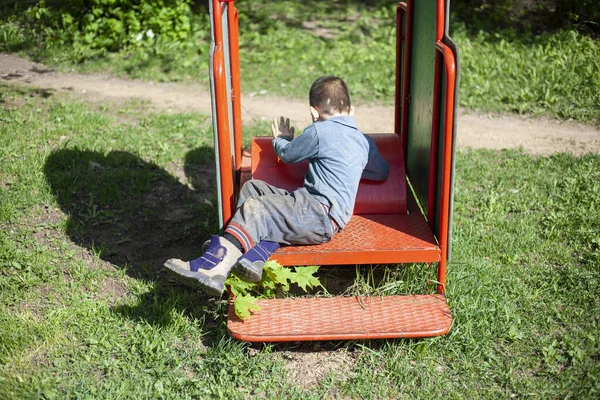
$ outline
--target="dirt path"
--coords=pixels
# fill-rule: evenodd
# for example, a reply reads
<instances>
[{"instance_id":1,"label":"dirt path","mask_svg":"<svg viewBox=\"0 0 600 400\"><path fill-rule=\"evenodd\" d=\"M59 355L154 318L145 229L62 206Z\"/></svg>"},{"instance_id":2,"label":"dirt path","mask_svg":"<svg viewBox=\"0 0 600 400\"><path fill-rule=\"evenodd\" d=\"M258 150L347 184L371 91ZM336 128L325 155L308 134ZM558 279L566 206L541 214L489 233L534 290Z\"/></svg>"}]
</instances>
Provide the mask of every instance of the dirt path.
<instances>
[{"instance_id":1,"label":"dirt path","mask_svg":"<svg viewBox=\"0 0 600 400\"><path fill-rule=\"evenodd\" d=\"M71 92L92 101L123 101L133 98L148 100L157 108L174 111L191 110L211 114L210 96L205 87L198 85L167 83L157 83L134 80L126 80L100 74L86 75L73 73L65 74L56 72L41 64L31 62L12 54L0 54L0 82L37 87L43 89ZM600 128L545 119L533 119L514 115L468 114L460 112L458 119L458 147L486 148L495 149L522 147L531 154L549 154L566 151L578 155L590 152L600 153ZM304 100L272 97L259 95L255 96L244 95L242 101L244 123L284 115L288 116L299 129L310 123L307 105ZM367 106L358 104L356 115L358 125L364 132L391 132L393 128L393 107Z\"/></svg>"}]
</instances>

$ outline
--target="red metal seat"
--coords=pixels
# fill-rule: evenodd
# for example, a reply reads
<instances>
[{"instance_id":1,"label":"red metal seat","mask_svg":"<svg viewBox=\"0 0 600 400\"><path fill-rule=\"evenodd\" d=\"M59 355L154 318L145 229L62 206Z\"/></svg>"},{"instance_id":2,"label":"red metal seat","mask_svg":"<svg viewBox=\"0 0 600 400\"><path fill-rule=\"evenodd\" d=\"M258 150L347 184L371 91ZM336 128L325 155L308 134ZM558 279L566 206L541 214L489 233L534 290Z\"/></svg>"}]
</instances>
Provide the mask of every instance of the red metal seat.
<instances>
[{"instance_id":1,"label":"red metal seat","mask_svg":"<svg viewBox=\"0 0 600 400\"><path fill-rule=\"evenodd\" d=\"M390 177L384 182L361 181L358 192L353 217L343 230L335 236L331 242L315 246L283 246L271 257L282 265L332 265L419 262L438 262L440 257L440 251L432 232L421 213L407 214L407 189L406 176L400 141L397 134L371 134L379 150L390 166ZM286 164L278 160L273 148L271 137L254 137L252 141L251 156L250 170L252 178L263 180L278 187L291 191L302 186L309 162Z\"/></svg>"}]
</instances>

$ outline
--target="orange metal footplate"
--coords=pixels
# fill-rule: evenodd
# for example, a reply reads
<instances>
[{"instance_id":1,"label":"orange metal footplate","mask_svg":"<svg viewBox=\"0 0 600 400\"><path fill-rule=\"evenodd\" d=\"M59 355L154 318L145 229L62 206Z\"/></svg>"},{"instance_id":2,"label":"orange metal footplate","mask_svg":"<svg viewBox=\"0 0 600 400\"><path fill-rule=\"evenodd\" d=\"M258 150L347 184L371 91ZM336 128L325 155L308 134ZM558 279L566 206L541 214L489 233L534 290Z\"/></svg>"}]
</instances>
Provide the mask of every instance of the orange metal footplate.
<instances>
[{"instance_id":1,"label":"orange metal footplate","mask_svg":"<svg viewBox=\"0 0 600 400\"><path fill-rule=\"evenodd\" d=\"M376 339L429 337L443 335L451 329L452 317L444 295L439 294L429 295L386 296L369 297L295 298L259 300L260 310L244 321L237 317L232 307L229 308L228 330L235 339L251 342L306 341L327 340Z\"/></svg>"}]
</instances>

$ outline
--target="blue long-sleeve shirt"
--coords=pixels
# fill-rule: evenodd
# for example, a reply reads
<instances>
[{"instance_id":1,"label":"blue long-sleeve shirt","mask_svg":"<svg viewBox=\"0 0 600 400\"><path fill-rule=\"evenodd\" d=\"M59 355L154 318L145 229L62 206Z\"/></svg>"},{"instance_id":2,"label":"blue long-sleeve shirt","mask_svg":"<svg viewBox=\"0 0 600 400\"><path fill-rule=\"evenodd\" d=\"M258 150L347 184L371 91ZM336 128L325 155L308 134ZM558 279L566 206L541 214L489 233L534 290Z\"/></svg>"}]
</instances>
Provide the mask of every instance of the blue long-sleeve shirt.
<instances>
[{"instance_id":1,"label":"blue long-sleeve shirt","mask_svg":"<svg viewBox=\"0 0 600 400\"><path fill-rule=\"evenodd\" d=\"M301 135L296 136L293 140L286 136L281 136L273 140L273 145L276 153L281 160L286 163L293 163L308 159L309 165L304 181L304 187L320 202L330 207L330 214L342 229L352 216L360 179L379 180L385 180L389 173L389 167L387 163L381 156L373 139L358 130L354 118L347 116L337 116L324 121L318 121L307 127Z\"/></svg>"}]
</instances>

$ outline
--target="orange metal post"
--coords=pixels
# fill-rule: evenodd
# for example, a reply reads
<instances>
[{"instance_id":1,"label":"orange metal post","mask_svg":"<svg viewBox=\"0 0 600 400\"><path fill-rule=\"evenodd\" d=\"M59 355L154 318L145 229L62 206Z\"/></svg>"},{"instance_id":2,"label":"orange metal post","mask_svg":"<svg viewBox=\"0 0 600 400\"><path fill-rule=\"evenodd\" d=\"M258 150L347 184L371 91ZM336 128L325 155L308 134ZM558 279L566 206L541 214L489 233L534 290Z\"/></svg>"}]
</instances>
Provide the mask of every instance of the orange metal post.
<instances>
[{"instance_id":1,"label":"orange metal post","mask_svg":"<svg viewBox=\"0 0 600 400\"><path fill-rule=\"evenodd\" d=\"M447 83L445 105L446 108L444 126L445 130L443 162L442 191L442 197L440 217L440 235L439 239L441 254L441 260L438 267L438 291L443 294L445 290L446 272L446 267L448 252L449 213L451 188L452 156L454 105L454 100L456 73L456 62L455 57L451 49L442 42L444 31L444 0L438 0L436 49L442 53L444 59Z\"/></svg>"},{"instance_id":2,"label":"orange metal post","mask_svg":"<svg viewBox=\"0 0 600 400\"><path fill-rule=\"evenodd\" d=\"M445 130L445 140L443 162L442 197L440 223L440 238L441 260L438 272L438 280L440 283L442 293L445 285L446 271L446 264L448 252L448 245L450 194L452 159L453 125L454 96L456 72L456 63L454 55L451 49L439 41L436 45L437 49L443 53L445 65L447 82L446 101Z\"/></svg>"},{"instance_id":3,"label":"orange metal post","mask_svg":"<svg viewBox=\"0 0 600 400\"><path fill-rule=\"evenodd\" d=\"M412 17L413 13L412 6L412 0L407 1L409 2L402 2L398 4L397 15L406 12L406 34L404 38L404 69L402 79L402 113L400 135L405 158L406 160L407 147L408 115L410 99L410 79L411 59L412 37ZM401 15L396 17L401 20ZM401 78L397 75L396 80Z\"/></svg>"},{"instance_id":4,"label":"orange metal post","mask_svg":"<svg viewBox=\"0 0 600 400\"><path fill-rule=\"evenodd\" d=\"M242 130L241 107L241 84L240 67L239 44L238 11L234 5L234 1L230 1L228 8L228 16L230 47L229 45L230 55L231 76L232 90L231 97L233 113L235 165L238 175L241 170L242 156Z\"/></svg>"},{"instance_id":5,"label":"orange metal post","mask_svg":"<svg viewBox=\"0 0 600 400\"><path fill-rule=\"evenodd\" d=\"M402 111L402 80L401 76L402 66L401 59L402 49L402 45L405 44L405 40L406 36L403 32L403 27L402 20L404 11L399 4L396 11L396 70L395 93L395 111L394 132L399 135L401 135L401 121L400 114Z\"/></svg>"},{"instance_id":6,"label":"orange metal post","mask_svg":"<svg viewBox=\"0 0 600 400\"><path fill-rule=\"evenodd\" d=\"M443 37L444 33L445 23L445 0L438 0L437 3L437 13L436 20L437 24L436 31L436 41L441 41Z\"/></svg>"},{"instance_id":7,"label":"orange metal post","mask_svg":"<svg viewBox=\"0 0 600 400\"><path fill-rule=\"evenodd\" d=\"M219 143L220 182L221 188L221 198L223 210L223 221L226 226L232 216L234 204L233 167L230 138L229 123L229 115L227 86L223 39L223 30L222 23L223 7L220 1L216 0L212 0L213 4L213 22L215 37L215 47L213 55L213 63L217 121L218 131L214 133L218 135Z\"/></svg>"}]
</instances>

